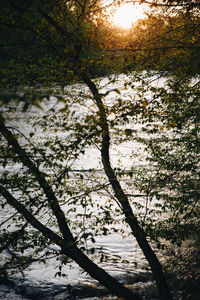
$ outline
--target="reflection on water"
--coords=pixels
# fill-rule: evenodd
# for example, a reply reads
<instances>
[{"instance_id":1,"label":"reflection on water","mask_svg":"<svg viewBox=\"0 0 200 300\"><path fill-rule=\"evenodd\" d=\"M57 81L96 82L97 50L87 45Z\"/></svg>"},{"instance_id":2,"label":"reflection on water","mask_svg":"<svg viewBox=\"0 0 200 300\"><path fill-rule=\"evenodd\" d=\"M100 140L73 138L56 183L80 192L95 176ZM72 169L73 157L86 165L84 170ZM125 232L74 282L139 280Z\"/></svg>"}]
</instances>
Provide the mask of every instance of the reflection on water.
<instances>
[{"instance_id":1,"label":"reflection on water","mask_svg":"<svg viewBox=\"0 0 200 300\"><path fill-rule=\"evenodd\" d=\"M108 261L103 261L99 264L113 276L118 278L120 281L125 282L131 281L131 278L135 278L141 274L148 274L149 267L142 253L135 240L132 236L126 234L123 238L119 232L119 234L113 234L96 238L96 242L95 247L100 250L94 253L93 258L95 261L99 263L100 254L106 257ZM69 262L63 270L66 274L68 278L55 278L55 267L58 263L54 258L45 264L33 263L24 273L26 279L35 283L47 282L45 284L53 284L66 285L66 282L71 285L90 284L96 284L96 281L92 279L86 274L73 262ZM8 117L8 125L13 127L17 126L20 131L27 136L31 129L31 124L27 125L26 120L33 116L40 114L41 116L52 107L59 109L62 107L62 103L55 103L55 99L52 97L51 101L43 104L43 111L33 108L26 112L21 113L19 109L15 110L5 111L5 116ZM135 142L127 142L111 148L111 155L113 167L114 166L120 167L118 159L121 156L120 164L122 164L128 168L130 167L130 160L129 160L131 149L134 147L137 151L140 159L137 158L134 164L139 166L144 160L143 153L139 144ZM99 150L91 146L80 158L74 165L74 169L77 170L95 168L102 171L102 168ZM105 93L109 88L118 89L121 91L121 97L129 95L130 91L124 90L123 78L122 78L111 86L107 86L101 90ZM0 173L7 172L13 174L19 172L22 164L17 164L15 165L8 165L5 167L0 167ZM87 105L94 110L93 105L89 99L84 108L76 105L72 106L77 114L83 114L88 110ZM110 92L106 99L107 103L110 105L116 96L116 92ZM81 85L73 86L74 91L81 90L83 93L83 88ZM139 132L140 128L136 123L135 128ZM130 230L124 227L125 232L128 233ZM5 216L1 216L1 219L4 220ZM41 138L42 133L38 132ZM88 93L87 88L84 92ZM117 225L121 227L121 224Z\"/></svg>"}]
</instances>

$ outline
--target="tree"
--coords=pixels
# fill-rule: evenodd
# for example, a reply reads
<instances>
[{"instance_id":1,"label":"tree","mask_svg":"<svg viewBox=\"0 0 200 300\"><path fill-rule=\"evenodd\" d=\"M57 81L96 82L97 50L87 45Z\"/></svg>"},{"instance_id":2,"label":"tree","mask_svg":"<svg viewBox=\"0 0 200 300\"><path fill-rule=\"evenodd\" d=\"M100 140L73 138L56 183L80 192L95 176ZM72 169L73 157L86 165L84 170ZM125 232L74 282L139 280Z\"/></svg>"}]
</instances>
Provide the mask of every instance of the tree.
<instances>
[{"instance_id":1,"label":"tree","mask_svg":"<svg viewBox=\"0 0 200 300\"><path fill-rule=\"evenodd\" d=\"M181 265L190 260L184 253L181 247L185 245L184 241L195 242L198 248L199 224L199 188L198 184L199 178L199 109L199 33L194 29L199 27L199 6L192 7L188 1L188 10L174 10L171 16L167 12L143 22L143 28L138 28L142 42L141 50L147 48L150 59L146 56L147 52L142 53L150 69L149 74L145 74L138 88L138 94L145 103L146 109L146 121L148 126L143 127L148 138L142 139L146 148L147 158L153 167L138 171L138 175L134 169L136 186L141 192L146 194L148 203L146 208L152 211L151 217L146 216L144 225L148 233L158 242L159 247L164 247L167 239L174 248L173 253L177 255ZM181 279L189 282L183 298L192 299L192 295L188 296L191 283L190 278L197 286L200 278L185 269ZM165 77L159 81L155 70L160 70ZM150 44L149 32L153 34L154 42ZM153 98L147 95L148 91L153 91ZM156 203L154 211L149 202ZM144 124L144 113L140 123ZM153 33L152 28L157 28ZM177 264L173 269L178 269Z\"/></svg>"},{"instance_id":2,"label":"tree","mask_svg":"<svg viewBox=\"0 0 200 300\"><path fill-rule=\"evenodd\" d=\"M145 104L147 109L146 118L150 128L144 128L149 136L149 140L143 140L146 146L148 158L153 164L155 168L151 180L151 197L159 200L158 206L164 211L168 211L172 214L171 218L167 217L165 221L156 222L158 231L162 231L163 236L167 237L175 242L179 243L197 231L198 217L198 177L199 155L198 145L199 125L198 112L199 114L199 50L200 42L198 30L196 30L199 26L198 3L193 3L185 2L186 10L173 9L173 14L169 16L168 11L153 18L151 17L145 21L139 35L143 36L141 48L149 48L150 61L148 58L144 61L150 62L150 73L144 75L143 87L139 86L138 91L144 101L146 91L153 91L153 96L149 100L147 96ZM151 69L160 70L166 77L159 83L152 85L156 78L156 71L152 73ZM153 36L154 43L150 44L149 31ZM142 122L144 122L144 113L142 116ZM157 233L155 227L153 232ZM158 27L161 28L158 33Z\"/></svg>"},{"instance_id":3,"label":"tree","mask_svg":"<svg viewBox=\"0 0 200 300\"><path fill-rule=\"evenodd\" d=\"M90 69L94 64L98 71L98 67L107 66L107 60L102 49L102 40L97 21L102 12L99 1L38 1L34 0L27 3L19 0L14 2L10 0L3 5L1 27L7 34L2 36L1 48L2 56L2 84L3 94L0 100L7 102L14 98L20 101L24 101L24 111L30 103L39 104L42 97L50 97L53 88L59 98L63 100L64 106L60 112L67 116L69 104L63 95L66 82L74 83L80 80L88 87L96 109L88 114L81 123L77 118L75 124L70 127L67 117L63 118L63 129L75 131L77 139L71 141L66 145L58 138L52 141L47 141L44 146L49 149L48 155L45 155L44 147L36 147L28 144L24 151L25 141L18 141L15 131L11 131L5 124L2 117L0 126L1 134L7 141L9 145L2 144L2 162L5 166L8 161L20 162L24 165L19 174L12 176L5 175L2 179L0 192L7 203L2 202L2 207L8 204L15 208L18 212L17 218L24 221L17 231L4 233L1 240L4 245L2 249L11 245L13 241L23 250L31 247L30 238L35 242L38 253L43 250L44 244L54 243L60 247L60 252L70 257L76 262L87 272L108 288L111 292L126 299L138 299L133 294L91 261L81 250L78 246L78 236L74 237L69 227L70 221L68 221L61 207L62 201L65 203L64 197L75 196L71 190L67 190L65 182L69 167L62 167L62 161L78 157L85 146L92 142L99 143L99 136L101 136L100 147L103 167L109 183L113 190L113 197L118 204L120 212L129 226L151 267L162 299L171 299L161 266L155 254L148 243L145 231L133 212L130 202L120 183L116 174L110 163L110 130L115 126L115 122L121 120L125 123L130 115L135 116L146 111L146 100L132 103L123 103L118 99L111 109L107 107L99 88L90 77ZM57 224L54 232L40 220L44 211L47 215L49 207L54 220ZM22 256L21 260L25 265L32 261L32 257L26 258ZM21 199L20 201L11 193L17 188ZM116 120L109 120L109 114L117 112ZM37 231L25 231L28 224L32 225ZM77 95L77 100L83 105L86 100ZM52 175L52 168L57 171L57 182ZM55 150L59 151L60 161L56 155L55 161L53 156ZM89 237L87 232L82 233L82 239ZM54 122L59 122L59 116L54 116ZM107 213L104 221L110 221ZM101 184L100 188L105 187L105 184ZM59 93L58 85L62 93ZM49 255L47 250L45 256ZM103 227L105 232L107 227ZM39 245L37 241L39 235Z\"/></svg>"}]
</instances>

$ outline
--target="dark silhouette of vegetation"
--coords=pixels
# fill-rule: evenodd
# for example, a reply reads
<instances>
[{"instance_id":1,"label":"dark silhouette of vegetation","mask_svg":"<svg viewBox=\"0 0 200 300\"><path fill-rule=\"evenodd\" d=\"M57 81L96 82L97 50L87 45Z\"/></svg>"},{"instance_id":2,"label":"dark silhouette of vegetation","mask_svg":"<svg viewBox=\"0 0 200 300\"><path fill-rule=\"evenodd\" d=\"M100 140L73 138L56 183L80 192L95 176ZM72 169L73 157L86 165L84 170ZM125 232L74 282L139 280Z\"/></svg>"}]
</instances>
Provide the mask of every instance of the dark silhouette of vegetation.
<instances>
[{"instance_id":1,"label":"dark silhouette of vegetation","mask_svg":"<svg viewBox=\"0 0 200 300\"><path fill-rule=\"evenodd\" d=\"M11 207L15 209L7 219L2 221L1 248L1 254L8 250L14 254L6 258L0 270L6 277L12 269L22 271L35 260L44 261L53 255L66 257L59 269L58 275L63 276L62 267L69 257L91 276L97 280L113 294L124 299L138 299L140 298L93 262L91 255L95 252L95 237L112 231L117 232L115 216L120 216L121 220L127 224L131 234L135 237L151 268L161 299L168 300L172 298L162 267L148 239L152 239L161 247L163 238L179 246L186 239L198 231L199 209L199 79L199 5L198 1L155 1L150 3L154 12L144 20L139 20L130 30L125 32L112 28L111 24L101 21L107 18L108 13L100 1L92 0L74 1L50 0L8 1L2 3L0 27L2 33L0 38L1 92L0 100L5 110L0 114L1 150L1 163L4 171L0 180L1 207L3 211ZM153 171L131 168L129 172L112 167L110 150L111 144L120 141L136 141L144 144L148 154L147 160L153 165ZM44 100L50 103L52 95L61 103L61 107L52 109L32 123L29 132L21 133L17 126L11 126L5 109L16 106L25 113L33 104L40 109ZM99 149L105 176L98 178L93 169L84 177L79 171L75 176L70 175L73 164L92 144ZM102 75L110 75L110 81L115 83L115 75L122 73L128 75L123 87L136 95L125 99L120 95L121 91L115 88L104 93L95 78ZM98 191L107 191L110 200L105 204L100 197L97 205L98 213L93 212L94 203L91 194ZM127 195L129 190L139 190L144 196L144 203L136 203ZM144 129L149 139L136 137L134 127L135 123L147 124ZM74 104L86 108L86 113L79 117L72 108ZM10 165L19 164L19 172L12 174L4 170ZM106 98L113 91L116 95L112 105L106 104ZM133 206L146 208L145 214L137 214ZM154 85L155 80L164 76L164 84ZM156 209L148 209L148 202L155 201ZM94 246L87 250L84 245L88 239ZM52 133L43 137L37 133L47 130ZM59 250L50 250L48 245L56 245ZM123 186L125 177L131 187ZM116 1L112 1L109 6L116 5ZM81 89L74 83L82 83ZM84 211L79 214L78 207ZM71 90L65 89L70 84ZM58 132L64 133L61 138Z\"/></svg>"}]
</instances>

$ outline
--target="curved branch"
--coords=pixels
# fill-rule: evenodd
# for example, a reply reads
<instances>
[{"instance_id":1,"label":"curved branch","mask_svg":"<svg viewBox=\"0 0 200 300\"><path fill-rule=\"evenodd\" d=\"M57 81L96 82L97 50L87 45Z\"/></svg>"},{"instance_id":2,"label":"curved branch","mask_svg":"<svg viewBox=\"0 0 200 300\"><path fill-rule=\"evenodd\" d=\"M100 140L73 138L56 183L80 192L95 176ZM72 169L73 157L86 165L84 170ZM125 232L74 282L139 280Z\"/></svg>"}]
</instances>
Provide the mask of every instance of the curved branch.
<instances>
[{"instance_id":1,"label":"curved branch","mask_svg":"<svg viewBox=\"0 0 200 300\"><path fill-rule=\"evenodd\" d=\"M25 206L18 201L1 185L0 186L0 194L6 199L7 203L13 207L22 215L23 215L26 220L35 228L50 239L55 243L60 246L62 246L62 238L60 237L51 230L45 226L34 217L33 214L30 213Z\"/></svg>"},{"instance_id":2,"label":"curved branch","mask_svg":"<svg viewBox=\"0 0 200 300\"><path fill-rule=\"evenodd\" d=\"M74 239L66 221L64 213L61 209L59 205L58 201L51 187L48 183L45 178L45 174L39 171L39 169L29 157L25 151L19 144L17 140L7 128L4 124L1 118L0 119L0 131L5 138L8 142L13 148L16 154L17 154L24 165L27 166L30 171L35 177L47 198L48 203L52 210L57 220L58 224L59 227L62 234L65 239L74 242Z\"/></svg>"}]
</instances>

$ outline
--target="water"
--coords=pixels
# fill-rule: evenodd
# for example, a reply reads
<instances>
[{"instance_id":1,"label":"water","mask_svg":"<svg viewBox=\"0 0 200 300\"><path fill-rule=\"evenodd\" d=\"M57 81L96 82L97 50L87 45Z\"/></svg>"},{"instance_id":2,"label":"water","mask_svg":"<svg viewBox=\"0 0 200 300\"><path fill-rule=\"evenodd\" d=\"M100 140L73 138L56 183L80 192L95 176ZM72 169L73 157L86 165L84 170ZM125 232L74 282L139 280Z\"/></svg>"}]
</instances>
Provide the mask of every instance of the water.
<instances>
[{"instance_id":1,"label":"water","mask_svg":"<svg viewBox=\"0 0 200 300\"><path fill-rule=\"evenodd\" d=\"M149 266L135 240L130 234L129 230L125 225L121 225L122 217L120 217L116 226L120 232L95 238L96 240L95 246L100 251L93 255L93 259L108 272L119 280L124 283L129 283L136 288L145 289L146 285L152 284L152 278L149 272ZM62 291L64 288L64 294L69 293L66 289L66 284L71 287L79 287L89 285L98 287L97 282L84 273L76 264L70 261L64 269L67 278L55 277L55 267L59 263L54 259L50 259L45 265L37 262L32 264L28 269L24 271L24 278L20 278L20 274L16 276L18 291L15 287L15 291L29 297L35 288L41 288L41 296L44 291L43 300L46 290L46 295L51 299L50 291L56 291L56 286L60 287L59 293L61 298ZM120 167L124 166L127 170L130 169L130 158L133 166L145 165L145 157L142 146L138 143L133 141L118 143L118 145L112 145L110 153L113 167ZM20 109L14 112L6 111L5 115L8 119L7 126L16 127L27 137L32 128L31 124L27 125L26 121L34 116L45 114L49 109L53 107L57 110L62 109L63 103L57 103L53 96L49 102L42 103L43 107L43 111L33 108L26 112L20 112ZM92 168L96 169L102 176L103 172L99 150L92 145L74 162L73 167L74 172L78 170L86 171ZM112 90L105 99L106 103L111 106L116 97L116 88L121 93L120 97L125 97L129 98L132 91L124 87L124 76L121 76L119 81L109 84L107 79L103 79L100 83L103 87L101 91L103 93ZM87 99L84 106L73 102L70 109L74 111L74 116L82 117L88 110L95 111L96 108L92 101ZM5 167L0 166L0 174L6 172L12 174L19 172L22 165L19 163L12 165L8 165ZM80 92L88 94L88 90L80 84L66 89L66 94ZM10 294L3 286L0 293L0 299L5 298L7 294L9 299L15 299L16 294L12 290ZM34 140L45 138L45 134L38 129ZM141 125L136 124L132 124L137 134L140 134ZM92 196L94 202L99 200L99 193L93 191ZM99 262L99 255L107 256L108 261ZM9 215L12 210L1 216L1 221L5 220ZM132 153L133 148L138 156L133 158ZM106 201L106 196L101 196L101 201ZM120 230L124 228L124 233L122 236ZM143 201L142 195L137 201ZM31 286L32 288L28 293L27 288ZM91 244L89 242L86 247L90 248ZM62 138L65 133L59 133ZM55 293L51 298L56 299ZM144 282L139 285L140 280ZM113 204L114 211L116 204ZM84 294L86 299L87 293Z\"/></svg>"}]
</instances>

